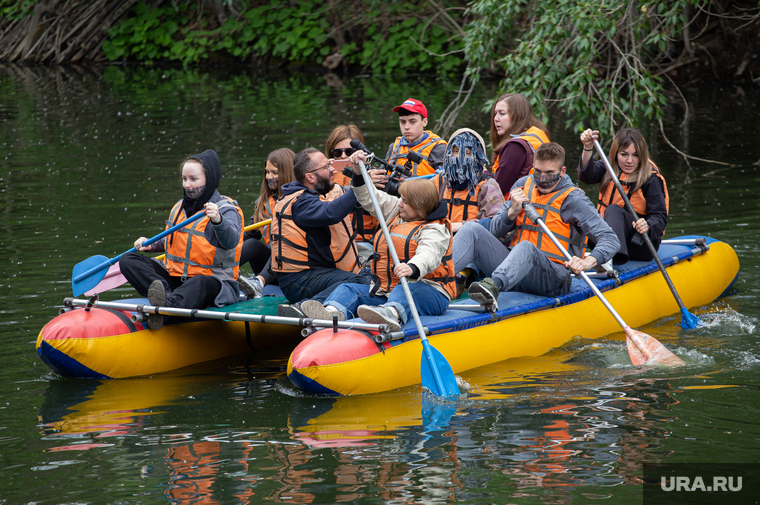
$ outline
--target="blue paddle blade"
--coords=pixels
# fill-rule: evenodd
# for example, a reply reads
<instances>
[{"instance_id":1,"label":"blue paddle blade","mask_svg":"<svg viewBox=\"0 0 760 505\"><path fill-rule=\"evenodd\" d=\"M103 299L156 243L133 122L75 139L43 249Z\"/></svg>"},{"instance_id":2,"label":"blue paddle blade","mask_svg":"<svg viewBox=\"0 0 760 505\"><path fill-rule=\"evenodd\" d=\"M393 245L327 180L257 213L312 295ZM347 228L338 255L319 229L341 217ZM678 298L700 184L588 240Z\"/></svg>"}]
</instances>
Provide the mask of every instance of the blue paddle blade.
<instances>
[{"instance_id":1,"label":"blue paddle blade","mask_svg":"<svg viewBox=\"0 0 760 505\"><path fill-rule=\"evenodd\" d=\"M107 256L97 255L89 258L79 263L73 268L72 277L72 289L74 296L79 296L92 289L100 283L107 274L110 260ZM78 280L76 278L103 264L103 268L89 274Z\"/></svg>"},{"instance_id":2,"label":"blue paddle blade","mask_svg":"<svg viewBox=\"0 0 760 505\"><path fill-rule=\"evenodd\" d=\"M451 367L445 358L438 350L431 346L427 340L423 340L423 350L421 362L421 373L422 385L436 395L442 397L452 397L461 395L455 376Z\"/></svg>"},{"instance_id":3,"label":"blue paddle blade","mask_svg":"<svg viewBox=\"0 0 760 505\"><path fill-rule=\"evenodd\" d=\"M681 309L682 318L681 327L685 329L695 329L703 325L698 317L688 312L688 311L685 307Z\"/></svg>"}]
</instances>

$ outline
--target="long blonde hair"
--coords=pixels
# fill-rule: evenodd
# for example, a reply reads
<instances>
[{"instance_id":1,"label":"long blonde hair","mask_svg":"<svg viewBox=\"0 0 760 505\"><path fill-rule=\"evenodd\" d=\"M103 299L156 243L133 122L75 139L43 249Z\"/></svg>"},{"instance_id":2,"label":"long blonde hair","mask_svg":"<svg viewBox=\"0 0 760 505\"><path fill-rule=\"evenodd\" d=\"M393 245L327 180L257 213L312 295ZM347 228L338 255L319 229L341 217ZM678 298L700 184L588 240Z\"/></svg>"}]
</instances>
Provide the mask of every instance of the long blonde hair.
<instances>
[{"instance_id":1,"label":"long blonde hair","mask_svg":"<svg viewBox=\"0 0 760 505\"><path fill-rule=\"evenodd\" d=\"M491 113L491 123L489 137L492 148L492 154L491 158L493 162L505 143L511 139L510 134L518 134L528 130L533 125L541 130L549 137L548 127L533 116L533 111L529 101L525 96L517 93L509 93L499 96L494 103ZM500 136L497 132L493 120L497 104L503 101L506 103L508 112L510 117L510 130L505 132Z\"/></svg>"},{"instance_id":2,"label":"long blonde hair","mask_svg":"<svg viewBox=\"0 0 760 505\"><path fill-rule=\"evenodd\" d=\"M270 153L267 157L266 161L278 168L278 187L276 191L276 200L282 196L280 188L284 185L295 180L293 168L294 164L295 153L289 148L280 148ZM257 202L254 213L254 222L260 222L268 218L266 212L266 204L271 196L275 194L268 186L265 175L262 185L261 195Z\"/></svg>"},{"instance_id":3,"label":"long blonde hair","mask_svg":"<svg viewBox=\"0 0 760 505\"><path fill-rule=\"evenodd\" d=\"M633 145L639 158L639 164L635 172L626 180L626 185L633 185L633 192L641 188L648 181L652 174L652 169L649 158L648 148L645 140L640 131L634 128L624 128L618 132L614 138L609 154L609 161L614 170L619 174L621 171L617 161L617 154L622 149L626 149L629 145ZM600 191L602 194L606 191L609 184L613 183L610 175L606 171L600 184Z\"/></svg>"}]
</instances>

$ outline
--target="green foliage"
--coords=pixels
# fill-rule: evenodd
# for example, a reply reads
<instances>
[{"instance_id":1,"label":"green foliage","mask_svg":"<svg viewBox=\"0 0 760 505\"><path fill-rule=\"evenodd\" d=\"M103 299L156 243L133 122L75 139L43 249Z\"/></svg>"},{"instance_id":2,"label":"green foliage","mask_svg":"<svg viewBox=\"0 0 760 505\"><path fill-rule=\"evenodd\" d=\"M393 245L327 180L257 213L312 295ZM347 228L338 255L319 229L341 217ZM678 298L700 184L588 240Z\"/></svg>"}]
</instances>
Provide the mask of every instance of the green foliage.
<instances>
[{"instance_id":1,"label":"green foliage","mask_svg":"<svg viewBox=\"0 0 760 505\"><path fill-rule=\"evenodd\" d=\"M461 50L461 40L450 40L452 34L438 25L430 23L421 34L425 19L415 13L415 7L404 3L385 5L380 2L352 5L338 3L334 13L322 2L315 0L275 1L266 5L250 6L235 16L230 16L222 23L210 18L203 18L192 1L178 4L176 10L171 6L153 8L147 3L140 2L131 8L130 12L109 30L109 39L102 45L105 55L109 60L128 59L141 61L168 60L191 64L211 58L228 58L242 60L253 57L300 63L322 63L325 57L338 50L347 63L369 68L376 73L450 71L462 64L462 58L456 55L440 58L433 55ZM337 47L335 29L327 19L340 19L343 45Z\"/></svg>"},{"instance_id":2,"label":"green foliage","mask_svg":"<svg viewBox=\"0 0 760 505\"><path fill-rule=\"evenodd\" d=\"M109 40L104 43L103 48L106 57L112 60L127 58L148 62L161 59L179 61L184 64L195 63L208 59L212 54L226 55L236 59L242 59L253 55L280 58L292 61L316 60L319 64L327 51L318 49L327 37L327 21L311 12L315 11L315 2L303 1L296 4L275 2L250 9L239 19L231 17L215 28L209 28L198 22L197 13L190 10L187 4L179 5L176 12L173 7L151 8L148 4L138 3L131 10L131 15L113 26L109 31Z\"/></svg>"},{"instance_id":3,"label":"green foliage","mask_svg":"<svg viewBox=\"0 0 760 505\"><path fill-rule=\"evenodd\" d=\"M524 94L530 98L539 116L545 111L545 103L557 102L572 118L566 125L576 130L591 127L608 133L626 124L635 126L645 119L660 119L662 112L660 105L666 102L663 95L663 80L658 71L658 62L668 59L667 51L670 42L680 37L684 22L681 11L691 4L706 4L707 0L634 0L630 2L615 0L565 0L554 2L542 2L523 0L504 3L497 0L478 0L470 8L478 17L468 28L465 44L467 56L483 68L500 66L504 72L503 89ZM506 29L515 37L514 43L504 37L495 41L498 46L487 48L494 35ZM504 56L497 60L489 59L505 52ZM498 44L509 46L502 53Z\"/></svg>"},{"instance_id":4,"label":"green foliage","mask_svg":"<svg viewBox=\"0 0 760 505\"><path fill-rule=\"evenodd\" d=\"M421 21L412 15L410 6L400 4L386 8L385 12L373 10L366 13L364 21L367 26L362 51L353 52L354 46L343 52L348 62L370 68L375 73L387 74L413 72L432 72L447 73L462 65L462 57L456 54L443 57L434 56L461 50L462 42L458 40L449 41L449 34L439 26L430 26L421 38ZM377 19L383 14L397 20L386 29L373 24L373 19Z\"/></svg>"},{"instance_id":5,"label":"green foliage","mask_svg":"<svg viewBox=\"0 0 760 505\"><path fill-rule=\"evenodd\" d=\"M7 20L14 21L25 17L32 14L34 6L38 3L36 0L0 0L0 20Z\"/></svg>"}]
</instances>

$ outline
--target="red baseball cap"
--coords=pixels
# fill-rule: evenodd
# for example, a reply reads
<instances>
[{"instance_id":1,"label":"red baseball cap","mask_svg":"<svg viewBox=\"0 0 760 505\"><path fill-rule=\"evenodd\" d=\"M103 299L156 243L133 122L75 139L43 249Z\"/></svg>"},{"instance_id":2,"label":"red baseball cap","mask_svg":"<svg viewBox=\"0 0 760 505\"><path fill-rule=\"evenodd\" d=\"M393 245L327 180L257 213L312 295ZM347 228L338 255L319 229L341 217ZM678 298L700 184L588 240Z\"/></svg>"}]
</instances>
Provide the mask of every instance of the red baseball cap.
<instances>
[{"instance_id":1,"label":"red baseball cap","mask_svg":"<svg viewBox=\"0 0 760 505\"><path fill-rule=\"evenodd\" d=\"M413 98L409 98L400 105L393 108L393 112L397 112L401 109L403 109L413 113L417 113L421 114L423 118L427 118L427 110L424 104L420 101Z\"/></svg>"}]
</instances>

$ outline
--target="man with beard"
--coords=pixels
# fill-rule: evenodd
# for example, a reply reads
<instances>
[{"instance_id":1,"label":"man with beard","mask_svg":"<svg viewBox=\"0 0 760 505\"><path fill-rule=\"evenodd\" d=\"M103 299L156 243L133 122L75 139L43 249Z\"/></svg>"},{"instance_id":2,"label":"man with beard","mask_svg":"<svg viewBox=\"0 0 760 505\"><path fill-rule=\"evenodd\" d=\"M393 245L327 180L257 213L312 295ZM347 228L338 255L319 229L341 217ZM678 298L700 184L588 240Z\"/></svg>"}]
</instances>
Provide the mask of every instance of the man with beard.
<instances>
[{"instance_id":1,"label":"man with beard","mask_svg":"<svg viewBox=\"0 0 760 505\"><path fill-rule=\"evenodd\" d=\"M305 299L315 299L322 302L339 284L352 283L369 284L369 279L358 274L360 270L350 215L358 202L352 189L345 190L334 183L331 163L322 152L314 148L307 148L296 155L293 169L296 180L281 187L283 197L275 204L270 232L271 260L272 270L277 273L281 290L291 304L278 306L278 315L285 316L304 317L298 302Z\"/></svg>"},{"instance_id":2,"label":"man with beard","mask_svg":"<svg viewBox=\"0 0 760 505\"><path fill-rule=\"evenodd\" d=\"M536 150L534 158L534 173L516 181L510 192L510 199L505 202L490 224L490 232L476 223L466 222L455 236L452 246L455 272L472 262L489 277L471 284L469 291L470 298L492 310L498 310L498 292L513 290L544 296L557 297L568 293L571 285L571 271L576 274L602 264L614 256L620 246L617 236L601 217L583 191L578 188L565 173L565 151L558 143L541 144ZM568 261L538 226L526 217L522 205L525 201L531 203L549 228L573 258ZM585 252L585 236L589 237L597 244L589 254ZM503 237L510 233L509 249L496 237Z\"/></svg>"}]
</instances>

